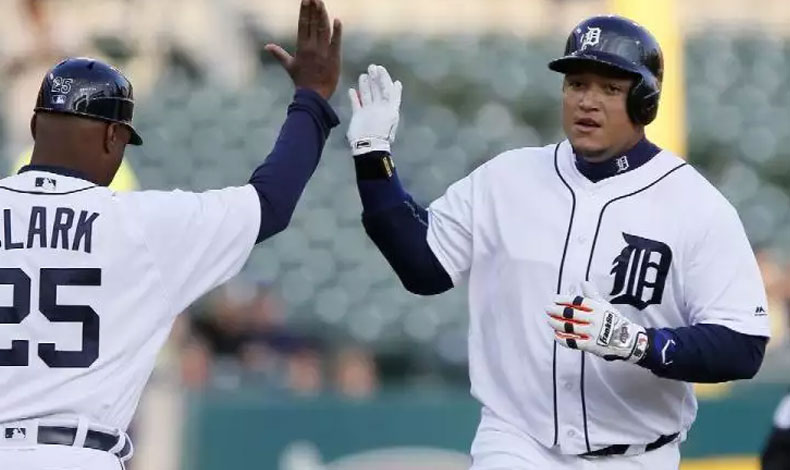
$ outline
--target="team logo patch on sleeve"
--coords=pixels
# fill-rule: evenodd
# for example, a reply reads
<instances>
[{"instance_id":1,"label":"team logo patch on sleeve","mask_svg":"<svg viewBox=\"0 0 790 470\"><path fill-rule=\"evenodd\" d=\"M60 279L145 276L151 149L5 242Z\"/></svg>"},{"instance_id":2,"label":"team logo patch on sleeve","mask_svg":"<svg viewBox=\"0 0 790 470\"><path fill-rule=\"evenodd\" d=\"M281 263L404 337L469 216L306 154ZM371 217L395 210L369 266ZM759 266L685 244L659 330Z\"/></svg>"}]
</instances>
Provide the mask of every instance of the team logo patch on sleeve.
<instances>
[{"instance_id":1,"label":"team logo patch on sleeve","mask_svg":"<svg viewBox=\"0 0 790 470\"><path fill-rule=\"evenodd\" d=\"M666 281L672 259L672 252L668 245L661 242L623 233L624 239L627 245L615 259L610 274L614 274L614 285L610 295L615 296L610 302L614 304L627 304L641 310L652 304L661 304Z\"/></svg>"}]
</instances>

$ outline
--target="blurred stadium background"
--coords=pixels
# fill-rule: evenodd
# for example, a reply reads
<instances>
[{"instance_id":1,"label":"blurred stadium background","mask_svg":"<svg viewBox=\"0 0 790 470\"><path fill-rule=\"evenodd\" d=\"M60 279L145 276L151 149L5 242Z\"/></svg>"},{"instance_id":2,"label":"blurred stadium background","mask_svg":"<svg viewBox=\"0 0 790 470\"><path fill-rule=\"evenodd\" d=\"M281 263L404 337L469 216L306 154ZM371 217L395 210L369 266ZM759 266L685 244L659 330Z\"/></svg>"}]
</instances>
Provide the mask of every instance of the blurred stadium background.
<instances>
[{"instance_id":1,"label":"blurred stadium background","mask_svg":"<svg viewBox=\"0 0 790 470\"><path fill-rule=\"evenodd\" d=\"M772 410L790 381L787 338L790 279L790 8L785 0L432 0L326 0L331 13L345 21L344 74L333 104L346 122L349 114L344 91L369 62L384 64L405 84L404 108L395 155L403 181L416 197L426 203L485 160L508 148L545 144L562 139L559 121L560 78L546 70L547 61L561 52L568 29L585 16L603 12L623 12L643 22L660 36L670 72L660 120L649 132L658 143L686 154L737 206L760 261L769 295L775 334L761 374L751 383L697 388L701 403L698 420L683 448L684 469L756 469L759 449L770 427ZM465 292L462 288L432 299L407 294L363 233L352 165L344 144L345 123L335 131L288 230L257 249L242 275L183 314L152 378L132 430L138 451L131 469L161 470L246 468L279 470L464 469L479 410L468 394ZM138 101L136 123L147 144L131 149L117 188L206 189L243 183L271 148L293 91L288 77L261 49L268 41L293 41L297 0L5 0L0 23L0 144L6 173L25 163L31 145L28 123L40 79L48 67L67 55L96 55L118 65L134 82Z\"/></svg>"}]
</instances>

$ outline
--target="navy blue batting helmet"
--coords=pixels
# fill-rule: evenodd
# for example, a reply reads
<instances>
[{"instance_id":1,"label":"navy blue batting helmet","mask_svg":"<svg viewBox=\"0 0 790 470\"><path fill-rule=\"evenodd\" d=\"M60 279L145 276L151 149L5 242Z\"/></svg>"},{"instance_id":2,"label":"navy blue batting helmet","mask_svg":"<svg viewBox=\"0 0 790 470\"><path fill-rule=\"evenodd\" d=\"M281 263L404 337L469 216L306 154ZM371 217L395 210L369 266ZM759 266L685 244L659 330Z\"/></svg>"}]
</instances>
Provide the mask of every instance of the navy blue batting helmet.
<instances>
[{"instance_id":1,"label":"navy blue batting helmet","mask_svg":"<svg viewBox=\"0 0 790 470\"><path fill-rule=\"evenodd\" d=\"M564 56L549 63L549 69L562 73L577 71L586 63L594 63L615 69L635 77L636 81L630 90L627 100L627 108L629 116L633 122L645 125L653 121L657 115L663 71L663 59L661 50L655 37L644 27L624 17L611 15L589 17L576 26L567 40Z\"/></svg>"},{"instance_id":2,"label":"navy blue batting helmet","mask_svg":"<svg viewBox=\"0 0 790 470\"><path fill-rule=\"evenodd\" d=\"M130 81L117 69L101 61L90 58L69 58L59 63L47 73L42 83L34 112L44 112L70 114L82 117L123 124L131 130L130 145L141 145L143 141L132 125L134 105L133 87Z\"/></svg>"}]
</instances>

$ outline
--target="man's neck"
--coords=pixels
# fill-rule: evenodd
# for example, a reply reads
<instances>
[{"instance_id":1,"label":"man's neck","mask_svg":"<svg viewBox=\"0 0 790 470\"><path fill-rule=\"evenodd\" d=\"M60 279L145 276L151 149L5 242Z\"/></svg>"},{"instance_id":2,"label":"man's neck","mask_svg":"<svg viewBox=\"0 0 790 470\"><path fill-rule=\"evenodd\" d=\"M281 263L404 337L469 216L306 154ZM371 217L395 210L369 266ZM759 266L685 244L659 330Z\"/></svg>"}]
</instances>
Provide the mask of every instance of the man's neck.
<instances>
[{"instance_id":1,"label":"man's neck","mask_svg":"<svg viewBox=\"0 0 790 470\"><path fill-rule=\"evenodd\" d=\"M67 158L62 151L59 152L54 149L49 153L41 145L36 144L31 157L30 164L25 168L32 169L55 169L59 173L77 177L96 183L90 176L90 171L77 159ZM69 155L80 155L75 152L70 152Z\"/></svg>"},{"instance_id":2,"label":"man's neck","mask_svg":"<svg viewBox=\"0 0 790 470\"><path fill-rule=\"evenodd\" d=\"M82 179L97 184L96 182L91 180L84 172L71 168L54 165L49 165L35 164L31 163L22 167L17 173L24 173L30 171L39 171L57 174Z\"/></svg>"},{"instance_id":3,"label":"man's neck","mask_svg":"<svg viewBox=\"0 0 790 470\"><path fill-rule=\"evenodd\" d=\"M592 161L577 153L575 156L575 163L577 168L586 178L595 183L607 178L636 169L646 163L662 150L644 137L625 151L613 155L608 158L597 161Z\"/></svg>"},{"instance_id":4,"label":"man's neck","mask_svg":"<svg viewBox=\"0 0 790 470\"><path fill-rule=\"evenodd\" d=\"M608 149L596 154L585 154L574 150L575 154L579 157L590 163L595 164L602 163L611 159L625 154L641 142L646 139L644 132L641 132L633 137L633 138L626 143L614 149Z\"/></svg>"}]
</instances>

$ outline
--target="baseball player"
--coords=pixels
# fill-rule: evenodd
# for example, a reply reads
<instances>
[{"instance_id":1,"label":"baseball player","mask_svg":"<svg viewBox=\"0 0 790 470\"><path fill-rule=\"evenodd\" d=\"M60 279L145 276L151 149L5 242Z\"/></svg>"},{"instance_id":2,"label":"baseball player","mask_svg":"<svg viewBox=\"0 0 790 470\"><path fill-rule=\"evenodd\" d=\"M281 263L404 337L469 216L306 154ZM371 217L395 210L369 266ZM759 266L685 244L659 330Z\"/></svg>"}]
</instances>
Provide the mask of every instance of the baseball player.
<instances>
[{"instance_id":1,"label":"baseball player","mask_svg":"<svg viewBox=\"0 0 790 470\"><path fill-rule=\"evenodd\" d=\"M569 35L564 56L548 64L550 69L564 74L562 121L567 140L546 147L513 149L493 158L453 185L425 210L410 197L400 183L390 153L398 122L402 86L381 67L372 65L350 92L353 114L347 134L354 157L366 231L410 292L423 295L439 294L462 282L469 282L469 354L472 393L482 405L481 420L471 450L474 470L579 469L677 469L680 445L695 417L697 406L690 382L719 382L752 377L759 369L769 335L764 289L754 257L735 209L691 165L645 139L644 127L656 117L662 78L662 55L656 40L645 28L619 16L597 16L582 21Z\"/></svg>"},{"instance_id":2,"label":"baseball player","mask_svg":"<svg viewBox=\"0 0 790 470\"><path fill-rule=\"evenodd\" d=\"M339 75L341 26L337 19L332 27L322 0L302 0L295 56L276 45L266 46L290 74L297 91L273 151L245 185L200 193L151 191L116 193L106 188L120 164L127 144L142 145L142 138L131 125L134 105L132 85L119 71L95 59L71 58L57 64L44 78L31 124L35 145L30 164L16 175L0 180L0 248L4 257L0 270L0 469L66 469L97 470L120 469L133 452L126 431L158 353L178 313L203 294L239 272L255 244L286 228L303 188L316 167L327 135L339 121L327 101L336 87Z\"/></svg>"}]
</instances>

